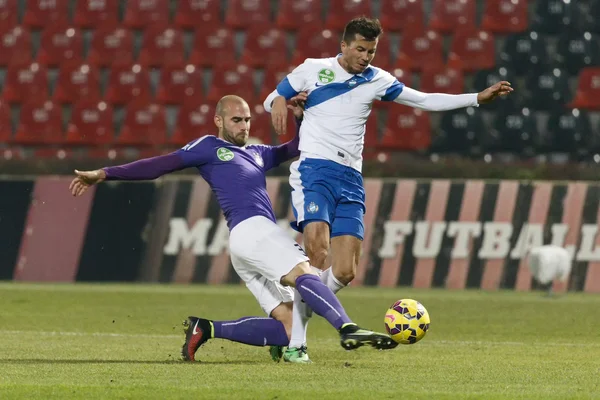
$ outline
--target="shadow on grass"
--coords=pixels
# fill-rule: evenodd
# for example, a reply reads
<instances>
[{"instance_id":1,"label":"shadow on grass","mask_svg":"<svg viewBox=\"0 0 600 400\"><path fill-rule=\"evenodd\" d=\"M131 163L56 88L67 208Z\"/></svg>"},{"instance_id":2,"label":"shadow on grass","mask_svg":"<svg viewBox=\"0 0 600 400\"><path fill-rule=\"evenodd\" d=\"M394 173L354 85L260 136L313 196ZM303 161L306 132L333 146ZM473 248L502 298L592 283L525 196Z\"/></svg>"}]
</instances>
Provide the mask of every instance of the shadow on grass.
<instances>
[{"instance_id":1,"label":"shadow on grass","mask_svg":"<svg viewBox=\"0 0 600 400\"><path fill-rule=\"evenodd\" d=\"M246 360L231 360L207 361L185 362L181 360L175 359L160 361L162 360L109 360L87 359L0 359L0 364L82 364L139 364L158 365L162 364L167 365L175 364L188 365L200 365L204 364L211 365L241 365L260 364L265 362Z\"/></svg>"}]
</instances>

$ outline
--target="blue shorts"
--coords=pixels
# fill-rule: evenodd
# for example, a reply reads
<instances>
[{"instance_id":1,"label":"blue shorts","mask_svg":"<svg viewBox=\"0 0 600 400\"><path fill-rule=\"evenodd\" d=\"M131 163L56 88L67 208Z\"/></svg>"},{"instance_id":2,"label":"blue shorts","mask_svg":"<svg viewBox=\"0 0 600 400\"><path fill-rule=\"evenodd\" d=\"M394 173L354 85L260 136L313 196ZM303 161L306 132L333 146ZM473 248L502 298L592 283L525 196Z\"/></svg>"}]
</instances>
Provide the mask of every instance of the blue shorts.
<instances>
[{"instance_id":1,"label":"blue shorts","mask_svg":"<svg viewBox=\"0 0 600 400\"><path fill-rule=\"evenodd\" d=\"M306 224L312 221L324 221L329 224L331 237L346 235L351 235L363 240L364 236L364 226L363 217L366 209L365 204L365 194L362 175L357 170L329 160L307 158L296 161L291 165L290 184L292 188L292 205L296 221L291 224L295 230L302 232Z\"/></svg>"}]
</instances>

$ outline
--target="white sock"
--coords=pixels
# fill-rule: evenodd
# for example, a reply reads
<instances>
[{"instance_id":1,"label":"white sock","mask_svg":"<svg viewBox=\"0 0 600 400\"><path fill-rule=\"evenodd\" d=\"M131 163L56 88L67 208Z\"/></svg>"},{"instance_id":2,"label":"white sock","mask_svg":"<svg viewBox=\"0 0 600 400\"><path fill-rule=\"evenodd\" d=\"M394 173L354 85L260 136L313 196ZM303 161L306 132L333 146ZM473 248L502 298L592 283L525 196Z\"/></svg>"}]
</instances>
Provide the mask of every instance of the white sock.
<instances>
[{"instance_id":1,"label":"white sock","mask_svg":"<svg viewBox=\"0 0 600 400\"><path fill-rule=\"evenodd\" d=\"M321 281L335 294L340 290L346 286L340 282L334 275L332 269L332 267L330 267L322 273L321 277Z\"/></svg>"},{"instance_id":2,"label":"white sock","mask_svg":"<svg viewBox=\"0 0 600 400\"><path fill-rule=\"evenodd\" d=\"M298 348L306 344L307 341L306 336L308 321L312 315L312 311L307 304L303 302L300 293L296 290L294 290L294 297L292 315L292 328L290 340L288 348Z\"/></svg>"}]
</instances>

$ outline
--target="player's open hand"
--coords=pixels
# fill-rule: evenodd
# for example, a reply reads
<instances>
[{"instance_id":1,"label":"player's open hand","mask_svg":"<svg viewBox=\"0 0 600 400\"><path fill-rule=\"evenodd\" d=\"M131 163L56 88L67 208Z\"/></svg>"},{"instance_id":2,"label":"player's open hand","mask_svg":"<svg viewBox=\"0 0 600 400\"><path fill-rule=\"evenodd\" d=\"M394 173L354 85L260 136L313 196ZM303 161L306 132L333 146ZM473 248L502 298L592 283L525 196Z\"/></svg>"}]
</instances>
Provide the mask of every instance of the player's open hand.
<instances>
[{"instance_id":1,"label":"player's open hand","mask_svg":"<svg viewBox=\"0 0 600 400\"><path fill-rule=\"evenodd\" d=\"M297 120L302 118L306 100L307 100L308 94L307 92L301 92L295 96L291 98L287 107L287 108L291 110L296 118Z\"/></svg>"},{"instance_id":2,"label":"player's open hand","mask_svg":"<svg viewBox=\"0 0 600 400\"><path fill-rule=\"evenodd\" d=\"M274 99L271 112L272 122L274 129L278 135L286 135L287 115L288 110L287 106L287 102L285 98L281 96L279 96Z\"/></svg>"},{"instance_id":3,"label":"player's open hand","mask_svg":"<svg viewBox=\"0 0 600 400\"><path fill-rule=\"evenodd\" d=\"M76 176L70 184L69 189L73 196L81 196L89 187L93 185L101 182L106 179L106 174L104 170L100 169L99 170L89 171L81 171L75 170Z\"/></svg>"},{"instance_id":4,"label":"player's open hand","mask_svg":"<svg viewBox=\"0 0 600 400\"><path fill-rule=\"evenodd\" d=\"M477 98L478 104L487 104L495 99L499 96L505 96L509 94L514 90L509 82L505 81L500 81L486 89L478 94Z\"/></svg>"}]
</instances>

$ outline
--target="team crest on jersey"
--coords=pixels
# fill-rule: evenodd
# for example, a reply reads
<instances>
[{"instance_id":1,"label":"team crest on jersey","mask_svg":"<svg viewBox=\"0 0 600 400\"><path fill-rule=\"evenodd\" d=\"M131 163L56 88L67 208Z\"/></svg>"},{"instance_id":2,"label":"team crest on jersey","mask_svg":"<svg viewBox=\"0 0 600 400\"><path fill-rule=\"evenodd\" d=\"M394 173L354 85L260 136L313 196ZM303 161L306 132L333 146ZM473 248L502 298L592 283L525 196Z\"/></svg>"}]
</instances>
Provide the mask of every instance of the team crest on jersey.
<instances>
[{"instance_id":1,"label":"team crest on jersey","mask_svg":"<svg viewBox=\"0 0 600 400\"><path fill-rule=\"evenodd\" d=\"M316 213L319 209L318 205L317 205L313 202L311 202L307 207L307 211L310 213Z\"/></svg>"},{"instance_id":2,"label":"team crest on jersey","mask_svg":"<svg viewBox=\"0 0 600 400\"><path fill-rule=\"evenodd\" d=\"M318 73L318 80L322 83L331 83L335 78L335 74L332 70L328 69L321 69Z\"/></svg>"},{"instance_id":3,"label":"team crest on jersey","mask_svg":"<svg viewBox=\"0 0 600 400\"><path fill-rule=\"evenodd\" d=\"M217 157L222 161L229 161L233 159L234 157L234 153L230 150L226 148L222 147L217 150Z\"/></svg>"},{"instance_id":4,"label":"team crest on jersey","mask_svg":"<svg viewBox=\"0 0 600 400\"><path fill-rule=\"evenodd\" d=\"M265 166L264 165L264 162L261 156L258 152L253 152L253 156L256 163L261 167Z\"/></svg>"}]
</instances>

